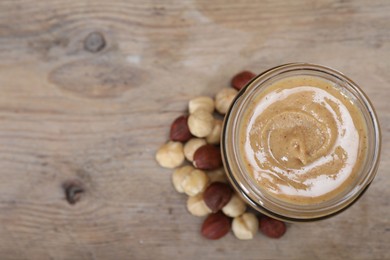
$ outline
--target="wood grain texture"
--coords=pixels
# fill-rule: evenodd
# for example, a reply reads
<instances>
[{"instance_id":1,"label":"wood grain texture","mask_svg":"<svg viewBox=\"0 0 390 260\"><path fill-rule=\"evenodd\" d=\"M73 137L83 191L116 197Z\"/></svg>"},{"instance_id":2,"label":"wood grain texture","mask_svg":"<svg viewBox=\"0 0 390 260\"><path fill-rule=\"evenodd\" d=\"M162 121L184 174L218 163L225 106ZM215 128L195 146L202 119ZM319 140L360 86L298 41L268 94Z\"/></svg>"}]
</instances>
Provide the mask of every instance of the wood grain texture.
<instances>
[{"instance_id":1,"label":"wood grain texture","mask_svg":"<svg viewBox=\"0 0 390 260\"><path fill-rule=\"evenodd\" d=\"M4 0L0 4L0 259L197 259L201 257L209 259L390 259L390 178L388 174L390 150L390 2L386 0L370 1L335 1L331 0L313 1L190 0L186 1L65 0ZM189 215L184 207L186 198L174 192L170 179L171 171L159 168L154 159L155 150L167 139L171 121L186 110L187 100L200 94L213 95L222 87L227 86L232 74L244 69L260 72L273 66L294 61L305 61L327 65L342 71L361 85L376 107L381 122L383 137L382 161L377 177L365 196L349 210L331 219L315 223L290 225L287 234L280 240L267 239L259 234L253 241L238 241L231 234L219 241L211 242L201 238L199 231L202 220ZM80 201L73 205L67 204L62 184L73 179L81 181L86 188ZM94 32L104 35L105 47L95 52L84 48L86 37Z\"/></svg>"}]
</instances>

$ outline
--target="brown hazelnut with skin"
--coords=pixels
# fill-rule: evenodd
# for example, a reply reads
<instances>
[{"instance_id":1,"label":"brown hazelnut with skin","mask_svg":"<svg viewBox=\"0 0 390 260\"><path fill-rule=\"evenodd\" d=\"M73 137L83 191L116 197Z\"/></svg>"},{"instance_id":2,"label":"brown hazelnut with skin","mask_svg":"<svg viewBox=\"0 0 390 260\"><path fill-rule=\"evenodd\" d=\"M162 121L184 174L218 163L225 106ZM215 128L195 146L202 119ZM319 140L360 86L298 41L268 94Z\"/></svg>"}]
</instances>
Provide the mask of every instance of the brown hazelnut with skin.
<instances>
[{"instance_id":1,"label":"brown hazelnut with skin","mask_svg":"<svg viewBox=\"0 0 390 260\"><path fill-rule=\"evenodd\" d=\"M216 212L218 213L210 214L205 220L201 228L201 233L204 237L208 239L215 240L219 239L226 235L230 230L231 228L231 220L221 212Z\"/></svg>"},{"instance_id":2,"label":"brown hazelnut with skin","mask_svg":"<svg viewBox=\"0 0 390 260\"><path fill-rule=\"evenodd\" d=\"M248 84L256 75L253 73L249 71L242 71L234 76L231 81L231 86L235 88L235 89L239 91L240 90Z\"/></svg>"},{"instance_id":3,"label":"brown hazelnut with skin","mask_svg":"<svg viewBox=\"0 0 390 260\"><path fill-rule=\"evenodd\" d=\"M222 183L218 182L214 182L209 185L206 189L203 194L203 198L206 204L211 210L212 212L216 212L222 209L230 200L233 192L229 185Z\"/></svg>"},{"instance_id":4,"label":"brown hazelnut with skin","mask_svg":"<svg viewBox=\"0 0 390 260\"><path fill-rule=\"evenodd\" d=\"M192 136L189 129L188 124L188 116L184 115L183 115L173 120L175 121L171 124L170 133L170 139L173 141L185 142L189 140Z\"/></svg>"},{"instance_id":5,"label":"brown hazelnut with skin","mask_svg":"<svg viewBox=\"0 0 390 260\"><path fill-rule=\"evenodd\" d=\"M193 163L194 167L199 169L206 170L213 170L218 168L222 166L222 160L220 148L210 144L206 144L206 145L199 147L194 154L193 161Z\"/></svg>"},{"instance_id":6,"label":"brown hazelnut with skin","mask_svg":"<svg viewBox=\"0 0 390 260\"><path fill-rule=\"evenodd\" d=\"M271 238L279 238L283 236L285 234L286 230L286 224L283 222L279 220L271 218L266 216L262 216L260 219L259 224L260 231L265 235Z\"/></svg>"}]
</instances>

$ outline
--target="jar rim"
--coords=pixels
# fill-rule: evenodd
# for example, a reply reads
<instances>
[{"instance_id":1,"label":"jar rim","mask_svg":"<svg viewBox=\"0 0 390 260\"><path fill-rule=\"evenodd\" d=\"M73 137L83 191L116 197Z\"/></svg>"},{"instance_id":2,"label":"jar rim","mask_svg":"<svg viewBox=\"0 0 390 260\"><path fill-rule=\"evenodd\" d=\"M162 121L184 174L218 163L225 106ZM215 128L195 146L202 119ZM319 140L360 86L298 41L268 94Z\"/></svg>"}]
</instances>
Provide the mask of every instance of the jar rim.
<instances>
[{"instance_id":1,"label":"jar rim","mask_svg":"<svg viewBox=\"0 0 390 260\"><path fill-rule=\"evenodd\" d=\"M223 163L228 177L233 187L244 200L256 210L271 217L287 221L294 222L311 221L323 219L337 214L349 207L361 197L371 183L375 176L378 168L380 156L381 142L381 135L379 123L375 110L369 99L359 86L349 78L340 72L331 68L321 65L306 63L290 63L274 67L261 73L253 79L241 90L233 101L225 116L224 122L221 135L221 146ZM234 139L235 126L237 122L239 114L238 113L245 103L246 99L257 90L262 88L264 83L276 76L292 72L300 72L309 71L316 73L323 73L345 84L344 88L360 101L363 106L360 110L365 109L362 113L367 125L367 130L370 134L372 140L367 141L371 146L372 154L368 151L366 155L367 159L368 168L357 186L349 191L345 196L335 203L322 208L317 208L312 205L302 206L298 207L294 204L273 200L268 197L264 194L259 193L259 189L250 184L246 179L248 174L243 173L238 164L238 160L234 155L235 144ZM321 78L321 74L316 76Z\"/></svg>"}]
</instances>

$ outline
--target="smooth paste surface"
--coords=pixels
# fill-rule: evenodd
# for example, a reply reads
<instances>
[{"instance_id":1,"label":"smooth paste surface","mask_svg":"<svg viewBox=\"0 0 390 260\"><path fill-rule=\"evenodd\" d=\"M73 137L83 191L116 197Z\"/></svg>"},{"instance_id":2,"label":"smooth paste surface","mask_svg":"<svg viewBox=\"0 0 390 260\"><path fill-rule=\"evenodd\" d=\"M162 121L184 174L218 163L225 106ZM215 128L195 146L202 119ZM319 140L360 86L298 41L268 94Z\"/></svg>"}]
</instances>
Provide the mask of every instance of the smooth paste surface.
<instances>
[{"instance_id":1,"label":"smooth paste surface","mask_svg":"<svg viewBox=\"0 0 390 260\"><path fill-rule=\"evenodd\" d=\"M344 190L352 183L359 171L365 157L367 147L366 142L367 131L363 117L360 111L346 95L341 93L331 82L312 76L294 76L274 83L256 98L246 111L243 122L240 128L240 149L247 169L261 189L278 198L292 203L303 204L318 203L332 198Z\"/></svg>"}]
</instances>

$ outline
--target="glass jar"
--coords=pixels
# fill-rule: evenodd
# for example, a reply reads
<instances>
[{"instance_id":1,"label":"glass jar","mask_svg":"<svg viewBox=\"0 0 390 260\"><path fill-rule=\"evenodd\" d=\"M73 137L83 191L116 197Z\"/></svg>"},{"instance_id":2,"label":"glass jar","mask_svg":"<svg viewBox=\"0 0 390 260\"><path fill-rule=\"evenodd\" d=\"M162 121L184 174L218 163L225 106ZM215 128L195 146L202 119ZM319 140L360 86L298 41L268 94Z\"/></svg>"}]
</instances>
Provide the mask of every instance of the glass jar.
<instances>
[{"instance_id":1,"label":"glass jar","mask_svg":"<svg viewBox=\"0 0 390 260\"><path fill-rule=\"evenodd\" d=\"M354 203L365 191L375 177L379 162L381 141L380 127L373 107L369 100L357 84L341 73L332 69L318 65L303 63L291 63L270 69L262 73L249 82L237 95L225 117L222 134L221 145L224 166L229 179L232 185L245 201L256 210L271 217L290 222L298 222L318 220L332 216L344 210ZM274 82L288 77L301 75L314 76L330 81L343 93L348 96L353 103L361 112L367 128L367 151L365 160L355 181L342 194L324 202L306 205L295 204L276 199L259 186L243 165L243 161L240 156L239 145L238 128L244 119L243 114L255 97Z\"/></svg>"}]
</instances>

